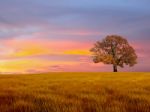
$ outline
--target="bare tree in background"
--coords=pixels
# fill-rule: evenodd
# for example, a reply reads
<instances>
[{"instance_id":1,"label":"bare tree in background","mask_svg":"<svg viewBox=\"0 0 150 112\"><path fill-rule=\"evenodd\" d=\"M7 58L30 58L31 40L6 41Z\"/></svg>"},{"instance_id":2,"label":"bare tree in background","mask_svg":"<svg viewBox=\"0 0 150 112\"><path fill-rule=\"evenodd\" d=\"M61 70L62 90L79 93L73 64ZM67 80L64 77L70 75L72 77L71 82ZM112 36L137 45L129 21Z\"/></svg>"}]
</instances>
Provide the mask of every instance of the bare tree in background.
<instances>
[{"instance_id":1,"label":"bare tree in background","mask_svg":"<svg viewBox=\"0 0 150 112\"><path fill-rule=\"evenodd\" d=\"M116 35L111 35L109 36L108 36L104 39L101 41L97 41L94 45L94 47L90 50L93 54L93 61L96 63L103 62L105 64L112 64L113 66L114 73L115 72L119 71L117 69L118 66L123 68L125 64L126 65L129 65L130 67L134 66L137 62L137 56L135 52L135 51L132 46L129 45L128 41L124 38L120 36Z\"/></svg>"}]
</instances>

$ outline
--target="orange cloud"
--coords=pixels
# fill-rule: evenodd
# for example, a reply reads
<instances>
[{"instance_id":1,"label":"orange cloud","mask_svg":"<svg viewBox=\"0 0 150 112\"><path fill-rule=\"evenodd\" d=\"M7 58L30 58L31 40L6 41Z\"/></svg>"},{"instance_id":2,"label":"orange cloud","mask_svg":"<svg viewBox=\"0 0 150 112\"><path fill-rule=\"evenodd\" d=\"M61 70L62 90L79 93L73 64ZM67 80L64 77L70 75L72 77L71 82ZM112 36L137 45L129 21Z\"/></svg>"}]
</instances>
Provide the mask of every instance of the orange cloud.
<instances>
[{"instance_id":1,"label":"orange cloud","mask_svg":"<svg viewBox=\"0 0 150 112\"><path fill-rule=\"evenodd\" d=\"M78 60L68 59L68 57L66 57L62 58L63 55L67 55L80 56L80 55L89 56L90 54L88 50L89 50L91 44L89 43L84 43L76 41L51 41L47 39L22 39L10 39L12 40L8 40L2 41L3 48L1 48L2 52L0 55L1 55L0 65L0 69L1 73L25 73L33 71L41 71L43 72L51 70L50 71L56 70L56 68L51 66L53 66L56 65L63 65L64 69L65 67L66 66L79 66L81 62ZM46 55L58 55L59 57L58 61L57 59L54 60L49 57L51 59L45 59L44 57L40 57L36 58L33 56L43 56ZM49 68L50 66L53 68ZM59 71L58 68L57 71Z\"/></svg>"},{"instance_id":2,"label":"orange cloud","mask_svg":"<svg viewBox=\"0 0 150 112\"><path fill-rule=\"evenodd\" d=\"M49 70L46 69L50 66L57 65L65 65L69 66L76 65L79 63L75 61L54 61L50 60L36 59L14 59L12 60L1 60L0 63L0 69L1 73L11 73L9 72L14 73L27 73L28 70L33 70L42 71L44 72Z\"/></svg>"},{"instance_id":3,"label":"orange cloud","mask_svg":"<svg viewBox=\"0 0 150 112\"><path fill-rule=\"evenodd\" d=\"M52 41L45 39L40 39L34 40L36 39L33 39L29 40L9 40L4 43L8 48L8 49L12 49L11 52L9 52L5 53L6 56L19 57L29 56L40 55L53 54L66 55L88 55L91 53L89 52L90 46L92 44L88 43L84 43L76 41ZM6 49L5 49L6 51L8 50Z\"/></svg>"},{"instance_id":4,"label":"orange cloud","mask_svg":"<svg viewBox=\"0 0 150 112\"><path fill-rule=\"evenodd\" d=\"M84 49L82 50L76 49L78 50L72 50L64 51L64 54L75 55L90 55L91 54L89 50L88 49Z\"/></svg>"}]
</instances>

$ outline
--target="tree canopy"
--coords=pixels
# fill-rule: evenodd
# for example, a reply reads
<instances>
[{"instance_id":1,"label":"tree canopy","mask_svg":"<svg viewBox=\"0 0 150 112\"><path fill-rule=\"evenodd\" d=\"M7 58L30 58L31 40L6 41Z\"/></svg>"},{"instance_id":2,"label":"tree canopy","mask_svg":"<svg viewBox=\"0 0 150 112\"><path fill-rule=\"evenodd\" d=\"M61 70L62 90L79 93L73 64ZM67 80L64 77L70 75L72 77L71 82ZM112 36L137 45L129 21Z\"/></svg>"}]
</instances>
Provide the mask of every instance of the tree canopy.
<instances>
[{"instance_id":1,"label":"tree canopy","mask_svg":"<svg viewBox=\"0 0 150 112\"><path fill-rule=\"evenodd\" d=\"M126 65L129 65L130 67L134 66L137 62L137 56L135 52L135 51L132 46L129 45L128 41L124 38L120 36L116 35L111 35L109 36L108 36L104 39L101 41L97 41L94 45L94 47L90 50L93 54L93 61L96 63L103 62L105 64L112 64L114 69L114 72L117 72L117 68L118 66L123 68L125 64Z\"/></svg>"}]
</instances>

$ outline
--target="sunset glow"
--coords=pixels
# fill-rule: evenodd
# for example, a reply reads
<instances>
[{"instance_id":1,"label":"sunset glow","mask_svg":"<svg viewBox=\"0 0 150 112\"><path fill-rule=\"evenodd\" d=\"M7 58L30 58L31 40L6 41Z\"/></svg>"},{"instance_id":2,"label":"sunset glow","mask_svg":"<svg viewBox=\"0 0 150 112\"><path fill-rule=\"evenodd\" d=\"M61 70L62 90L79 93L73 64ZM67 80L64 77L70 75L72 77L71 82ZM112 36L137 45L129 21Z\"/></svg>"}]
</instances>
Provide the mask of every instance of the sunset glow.
<instances>
[{"instance_id":1,"label":"sunset glow","mask_svg":"<svg viewBox=\"0 0 150 112\"><path fill-rule=\"evenodd\" d=\"M90 72L107 71L111 71L111 66L107 66L102 64L93 64L91 56L90 49L97 40L102 40L106 36L112 34L116 34L121 35L127 39L135 49L138 55L138 63L135 67L131 68L120 69L120 71L150 71L150 49L149 45L150 41L150 9L148 5L150 2L146 0L141 1L129 0L123 2L118 0L114 0L114 3L97 0L92 1L80 0L75 1L65 0L60 1L60 2L52 0L39 0L35 1L25 0L2 0L0 3L1 10L0 11L0 70L1 73L25 73L58 72Z\"/></svg>"}]
</instances>

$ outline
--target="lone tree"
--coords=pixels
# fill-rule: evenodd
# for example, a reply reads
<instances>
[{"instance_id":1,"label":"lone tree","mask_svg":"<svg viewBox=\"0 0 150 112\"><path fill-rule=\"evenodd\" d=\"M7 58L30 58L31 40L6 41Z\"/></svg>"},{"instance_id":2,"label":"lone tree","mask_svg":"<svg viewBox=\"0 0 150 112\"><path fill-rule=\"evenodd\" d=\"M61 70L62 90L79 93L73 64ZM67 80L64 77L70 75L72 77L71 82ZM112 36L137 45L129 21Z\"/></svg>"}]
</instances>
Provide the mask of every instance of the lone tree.
<instances>
[{"instance_id":1,"label":"lone tree","mask_svg":"<svg viewBox=\"0 0 150 112\"><path fill-rule=\"evenodd\" d=\"M108 36L104 39L101 41L97 41L94 45L94 47L90 50L93 54L93 61L96 63L103 62L105 64L112 64L113 66L114 73L115 72L117 72L117 68L118 66L123 68L125 63L125 65L128 65L131 67L133 66L137 63L136 59L137 61L137 56L134 49L131 47L126 39L120 36L116 35L112 35Z\"/></svg>"}]
</instances>

